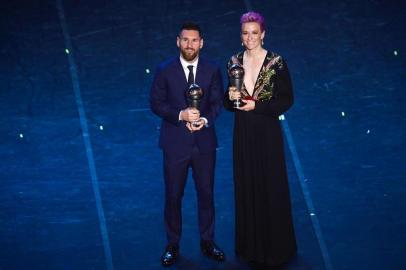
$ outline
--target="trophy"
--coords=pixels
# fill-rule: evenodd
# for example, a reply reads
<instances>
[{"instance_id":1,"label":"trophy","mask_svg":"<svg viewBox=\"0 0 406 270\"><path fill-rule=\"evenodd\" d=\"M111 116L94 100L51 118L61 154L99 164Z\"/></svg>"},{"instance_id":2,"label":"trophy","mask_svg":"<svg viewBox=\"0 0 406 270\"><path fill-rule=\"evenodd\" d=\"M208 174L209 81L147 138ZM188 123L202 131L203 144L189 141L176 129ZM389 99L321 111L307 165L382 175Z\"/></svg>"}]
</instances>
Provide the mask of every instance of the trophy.
<instances>
[{"instance_id":1,"label":"trophy","mask_svg":"<svg viewBox=\"0 0 406 270\"><path fill-rule=\"evenodd\" d=\"M197 108L195 109L199 110L200 104L200 102L203 96L203 90L196 84L194 83L190 85L186 93L187 102L188 106L192 108ZM196 124L197 121L193 122L192 121L192 125L196 127L200 125Z\"/></svg>"},{"instance_id":2,"label":"trophy","mask_svg":"<svg viewBox=\"0 0 406 270\"><path fill-rule=\"evenodd\" d=\"M242 66L238 64L232 64L228 70L229 80L230 87L231 86L236 87L236 91L240 92L243 84L244 74L244 70ZM241 98L234 100L234 108L240 108L243 104Z\"/></svg>"}]
</instances>

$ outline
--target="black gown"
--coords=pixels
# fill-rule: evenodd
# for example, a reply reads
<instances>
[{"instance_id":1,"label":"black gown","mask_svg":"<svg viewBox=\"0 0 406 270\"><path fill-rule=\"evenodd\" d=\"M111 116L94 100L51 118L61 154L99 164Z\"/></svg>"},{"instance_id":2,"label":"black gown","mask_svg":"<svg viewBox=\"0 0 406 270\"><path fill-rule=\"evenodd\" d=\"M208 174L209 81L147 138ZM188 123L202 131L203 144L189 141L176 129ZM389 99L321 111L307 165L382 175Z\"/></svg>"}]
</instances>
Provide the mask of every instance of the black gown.
<instances>
[{"instance_id":1,"label":"black gown","mask_svg":"<svg viewBox=\"0 0 406 270\"><path fill-rule=\"evenodd\" d=\"M285 162L283 138L279 118L293 103L293 95L289 72L286 64L281 57L274 53L268 52L256 82L252 96L247 91L243 85L241 92L244 98L256 100L255 109L249 112L234 110L226 92L224 99L224 105L226 109L235 112L235 118L233 140L233 163L236 214L235 221L236 230L235 241L235 247L236 255L244 260L267 265L279 265L285 262L296 253L296 243L291 214L291 207L289 189ZM237 63L243 66L243 51L232 57L227 66Z\"/></svg>"}]
</instances>

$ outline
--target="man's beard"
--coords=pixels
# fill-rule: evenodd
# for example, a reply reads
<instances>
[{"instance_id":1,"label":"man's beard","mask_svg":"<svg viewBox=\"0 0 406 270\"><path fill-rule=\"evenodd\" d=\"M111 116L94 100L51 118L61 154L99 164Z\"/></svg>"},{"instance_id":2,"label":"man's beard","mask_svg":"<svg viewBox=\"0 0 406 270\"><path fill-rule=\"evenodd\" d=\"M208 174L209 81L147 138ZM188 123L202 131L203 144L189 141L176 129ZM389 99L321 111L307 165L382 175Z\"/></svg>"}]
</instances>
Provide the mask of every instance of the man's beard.
<instances>
[{"instance_id":1,"label":"man's beard","mask_svg":"<svg viewBox=\"0 0 406 270\"><path fill-rule=\"evenodd\" d=\"M182 56L186 61L190 61L194 60L197 56L198 55L198 51L193 50L193 51L189 49L190 50L184 49L182 49L181 52Z\"/></svg>"}]
</instances>

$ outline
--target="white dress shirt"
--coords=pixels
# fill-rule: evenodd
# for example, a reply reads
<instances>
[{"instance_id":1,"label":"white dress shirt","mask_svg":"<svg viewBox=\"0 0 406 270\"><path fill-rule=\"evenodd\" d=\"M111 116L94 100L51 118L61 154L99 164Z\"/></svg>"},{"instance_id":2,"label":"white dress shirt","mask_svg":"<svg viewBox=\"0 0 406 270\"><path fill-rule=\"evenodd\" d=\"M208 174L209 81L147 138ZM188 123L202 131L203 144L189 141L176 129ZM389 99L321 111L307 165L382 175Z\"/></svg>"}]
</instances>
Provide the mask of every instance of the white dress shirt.
<instances>
[{"instance_id":1,"label":"white dress shirt","mask_svg":"<svg viewBox=\"0 0 406 270\"><path fill-rule=\"evenodd\" d=\"M197 68L198 62L199 59L197 57L193 63L187 62L181 55L179 58L185 74L186 78L187 81L189 75L189 71L188 66L192 65L193 67L194 80L195 82Z\"/></svg>"}]
</instances>

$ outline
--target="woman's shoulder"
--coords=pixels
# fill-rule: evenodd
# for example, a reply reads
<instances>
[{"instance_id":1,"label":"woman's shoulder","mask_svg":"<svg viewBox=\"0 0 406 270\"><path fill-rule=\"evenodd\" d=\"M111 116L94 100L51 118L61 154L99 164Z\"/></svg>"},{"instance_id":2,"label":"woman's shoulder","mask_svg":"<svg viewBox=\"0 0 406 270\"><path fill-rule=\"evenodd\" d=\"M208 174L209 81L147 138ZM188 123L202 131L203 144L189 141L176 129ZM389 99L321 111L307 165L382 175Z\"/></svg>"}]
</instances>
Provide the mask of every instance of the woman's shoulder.
<instances>
[{"instance_id":1,"label":"woman's shoulder","mask_svg":"<svg viewBox=\"0 0 406 270\"><path fill-rule=\"evenodd\" d=\"M267 54L266 58L267 66L272 66L280 68L283 68L285 62L282 56L272 51L268 51Z\"/></svg>"},{"instance_id":2,"label":"woman's shoulder","mask_svg":"<svg viewBox=\"0 0 406 270\"><path fill-rule=\"evenodd\" d=\"M240 51L242 52L239 52L231 56L228 62L228 66L231 66L233 64L238 64L242 65L243 59L243 55L244 51Z\"/></svg>"},{"instance_id":3,"label":"woman's shoulder","mask_svg":"<svg viewBox=\"0 0 406 270\"><path fill-rule=\"evenodd\" d=\"M236 58L242 58L244 53L244 51L240 51L236 53L231 56L231 58L235 57Z\"/></svg>"}]
</instances>

